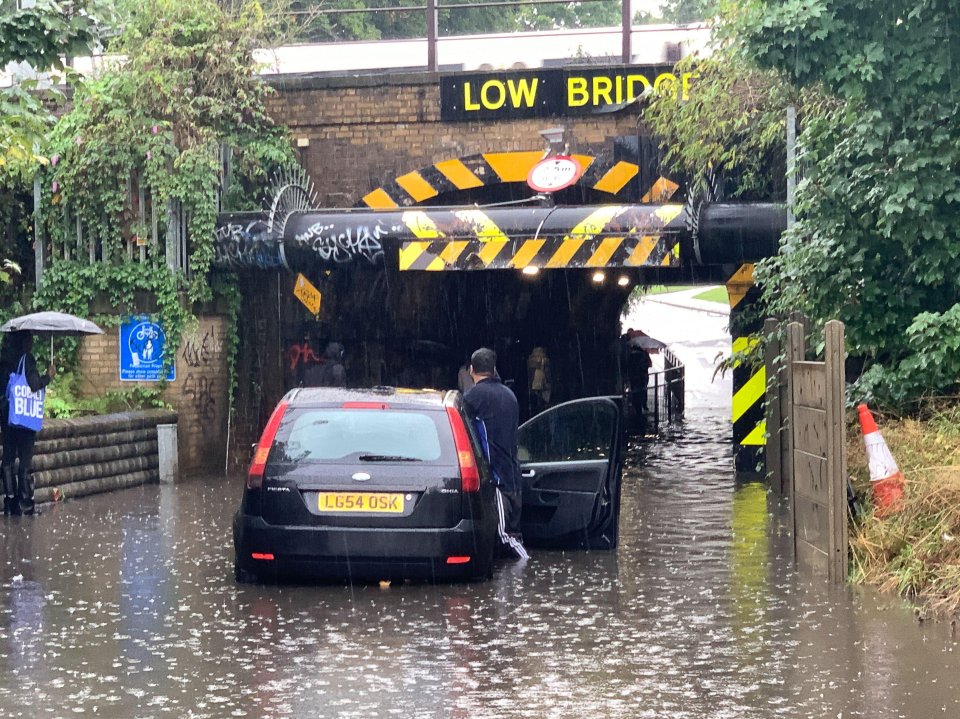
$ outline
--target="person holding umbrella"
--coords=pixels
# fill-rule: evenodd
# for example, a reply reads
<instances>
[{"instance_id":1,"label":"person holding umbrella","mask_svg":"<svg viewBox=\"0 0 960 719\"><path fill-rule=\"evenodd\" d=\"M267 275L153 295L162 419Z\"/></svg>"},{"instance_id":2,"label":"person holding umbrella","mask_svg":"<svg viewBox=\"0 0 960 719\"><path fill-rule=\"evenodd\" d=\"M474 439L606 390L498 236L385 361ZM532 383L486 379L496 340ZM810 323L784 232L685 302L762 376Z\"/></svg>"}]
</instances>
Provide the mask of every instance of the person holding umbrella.
<instances>
[{"instance_id":1,"label":"person holding umbrella","mask_svg":"<svg viewBox=\"0 0 960 719\"><path fill-rule=\"evenodd\" d=\"M43 376L37 371L36 360L32 354L33 337L30 332L21 330L6 334L0 349L0 373L7 395L0 404L0 432L2 436L3 455L0 464L4 497L4 514L35 514L34 487L31 469L33 450L39 423L36 430L22 424L16 403L18 394L14 389L19 377L23 377L31 393L36 393L45 388L57 373L52 362ZM42 420L42 398L39 404L40 420Z\"/></svg>"},{"instance_id":2,"label":"person holding umbrella","mask_svg":"<svg viewBox=\"0 0 960 719\"><path fill-rule=\"evenodd\" d=\"M40 393L49 383L56 373L52 360L54 355L53 336L78 336L104 333L94 322L72 315L53 311L44 311L15 317L0 326L0 333L7 333L7 337L0 347L0 385L7 391L0 403L0 430L2 434L3 456L0 462L0 482L3 486L5 514L34 514L34 489L31 468L34 443L42 424L44 395ZM33 333L49 334L51 363L45 375L39 375L32 352Z\"/></svg>"}]
</instances>

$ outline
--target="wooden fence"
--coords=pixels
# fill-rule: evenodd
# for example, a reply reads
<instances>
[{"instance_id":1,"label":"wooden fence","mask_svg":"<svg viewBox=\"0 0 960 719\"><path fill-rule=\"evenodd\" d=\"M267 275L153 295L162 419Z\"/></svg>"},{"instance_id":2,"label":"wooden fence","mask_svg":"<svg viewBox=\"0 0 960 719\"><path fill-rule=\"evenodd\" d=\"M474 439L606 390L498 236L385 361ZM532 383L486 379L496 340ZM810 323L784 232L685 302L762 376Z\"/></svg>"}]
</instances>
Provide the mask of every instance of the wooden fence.
<instances>
[{"instance_id":1,"label":"wooden fence","mask_svg":"<svg viewBox=\"0 0 960 719\"><path fill-rule=\"evenodd\" d=\"M767 424L769 436L767 447L768 471L772 488L789 499L796 561L800 569L841 584L847 577L848 525L846 493L847 469L845 442L844 325L836 320L826 323L824 330L825 348L823 361L806 360L804 325L791 321L782 334L779 322L768 320L764 326L767 337Z\"/></svg>"}]
</instances>

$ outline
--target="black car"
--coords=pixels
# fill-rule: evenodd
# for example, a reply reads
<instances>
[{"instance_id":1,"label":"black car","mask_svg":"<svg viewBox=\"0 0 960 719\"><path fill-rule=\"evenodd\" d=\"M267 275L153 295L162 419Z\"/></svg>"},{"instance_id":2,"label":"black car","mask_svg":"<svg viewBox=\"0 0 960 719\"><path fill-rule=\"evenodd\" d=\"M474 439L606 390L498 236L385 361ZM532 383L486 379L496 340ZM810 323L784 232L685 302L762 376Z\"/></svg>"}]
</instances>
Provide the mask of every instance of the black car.
<instances>
[{"instance_id":1,"label":"black car","mask_svg":"<svg viewBox=\"0 0 960 719\"><path fill-rule=\"evenodd\" d=\"M238 582L289 576L331 579L425 579L486 578L492 574L496 545L496 514L491 474L459 392L386 388L367 389L312 388L291 390L276 407L255 450L240 508L234 518L235 571ZM615 400L594 397L553 407L520 427L519 448L525 488L522 526L525 539L530 545L612 547L616 544L621 444L621 409Z\"/></svg>"}]
</instances>

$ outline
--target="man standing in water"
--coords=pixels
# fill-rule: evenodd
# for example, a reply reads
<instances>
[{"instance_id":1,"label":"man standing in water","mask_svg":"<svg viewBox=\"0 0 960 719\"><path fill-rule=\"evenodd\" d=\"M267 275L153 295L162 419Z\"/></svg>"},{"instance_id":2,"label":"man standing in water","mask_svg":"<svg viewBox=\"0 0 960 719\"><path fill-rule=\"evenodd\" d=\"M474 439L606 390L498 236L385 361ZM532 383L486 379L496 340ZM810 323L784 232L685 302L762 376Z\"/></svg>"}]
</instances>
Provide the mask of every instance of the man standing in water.
<instances>
[{"instance_id":1,"label":"man standing in water","mask_svg":"<svg viewBox=\"0 0 960 719\"><path fill-rule=\"evenodd\" d=\"M517 399L511 390L503 384L496 372L496 354L492 349L480 348L472 354L470 362L470 373L475 385L464 394L464 401L470 415L475 419L486 449L496 486L496 499L498 515L498 532L501 543L521 560L529 558L520 538L519 524L522 504L519 462L517 456L517 434L519 418L519 409Z\"/></svg>"}]
</instances>

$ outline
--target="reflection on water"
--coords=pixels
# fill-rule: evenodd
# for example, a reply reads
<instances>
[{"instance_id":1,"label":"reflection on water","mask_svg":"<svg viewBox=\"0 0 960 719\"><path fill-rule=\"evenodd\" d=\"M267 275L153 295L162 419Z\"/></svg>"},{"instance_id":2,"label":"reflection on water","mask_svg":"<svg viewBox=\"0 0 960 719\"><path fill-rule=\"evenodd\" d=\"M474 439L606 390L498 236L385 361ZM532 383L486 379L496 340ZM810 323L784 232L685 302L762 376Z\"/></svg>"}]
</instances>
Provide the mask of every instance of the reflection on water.
<instances>
[{"instance_id":1,"label":"reflection on water","mask_svg":"<svg viewBox=\"0 0 960 719\"><path fill-rule=\"evenodd\" d=\"M0 571L0 716L9 717L105 716L110 717L599 717L716 718L819 717L918 718L960 715L955 681L960 664L948 624L919 625L898 601L802 581L792 573L779 511L761 485L736 486L732 478L728 423L724 417L693 417L673 441L632 447L625 472L621 545L616 552L540 552L526 564L502 564L491 583L454 585L236 587L232 580L230 520L242 482L209 478L172 488L146 487L60 505L40 517L0 521L3 550Z\"/></svg>"}]
</instances>

